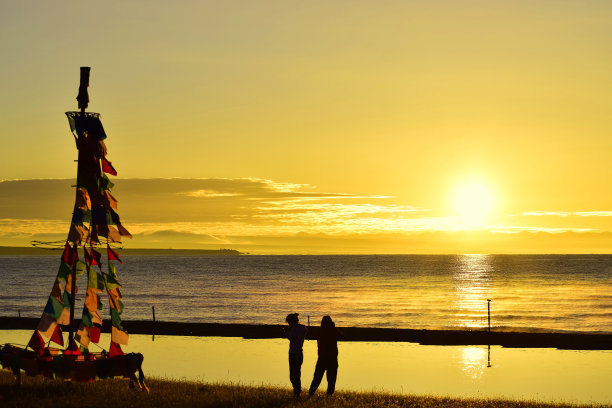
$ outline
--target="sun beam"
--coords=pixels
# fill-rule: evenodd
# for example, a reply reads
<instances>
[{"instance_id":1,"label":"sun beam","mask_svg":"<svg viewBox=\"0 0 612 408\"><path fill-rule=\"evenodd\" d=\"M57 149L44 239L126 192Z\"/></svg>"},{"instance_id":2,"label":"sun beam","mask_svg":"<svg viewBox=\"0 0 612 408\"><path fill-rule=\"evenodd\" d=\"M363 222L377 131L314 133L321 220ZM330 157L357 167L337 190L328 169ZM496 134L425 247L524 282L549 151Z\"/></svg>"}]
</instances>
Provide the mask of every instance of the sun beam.
<instances>
[{"instance_id":1,"label":"sun beam","mask_svg":"<svg viewBox=\"0 0 612 408\"><path fill-rule=\"evenodd\" d=\"M475 229L482 227L490 214L494 204L493 195L487 185L479 181L470 181L460 184L453 194L453 206L455 214L458 216L458 226L462 228Z\"/></svg>"}]
</instances>

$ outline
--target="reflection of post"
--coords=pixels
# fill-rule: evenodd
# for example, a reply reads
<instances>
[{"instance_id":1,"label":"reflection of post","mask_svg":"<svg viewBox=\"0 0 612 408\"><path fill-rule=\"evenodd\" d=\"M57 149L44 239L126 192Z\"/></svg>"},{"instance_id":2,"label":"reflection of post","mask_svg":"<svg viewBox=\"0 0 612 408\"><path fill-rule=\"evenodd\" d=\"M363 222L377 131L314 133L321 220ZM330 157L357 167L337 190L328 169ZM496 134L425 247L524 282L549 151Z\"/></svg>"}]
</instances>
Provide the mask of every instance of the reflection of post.
<instances>
[{"instance_id":1,"label":"reflection of post","mask_svg":"<svg viewBox=\"0 0 612 408\"><path fill-rule=\"evenodd\" d=\"M487 368L491 367L491 360L490 356L491 352L491 342L490 338L491 328L490 305L492 301L491 299L487 299L488 319L488 343L487 364Z\"/></svg>"}]
</instances>

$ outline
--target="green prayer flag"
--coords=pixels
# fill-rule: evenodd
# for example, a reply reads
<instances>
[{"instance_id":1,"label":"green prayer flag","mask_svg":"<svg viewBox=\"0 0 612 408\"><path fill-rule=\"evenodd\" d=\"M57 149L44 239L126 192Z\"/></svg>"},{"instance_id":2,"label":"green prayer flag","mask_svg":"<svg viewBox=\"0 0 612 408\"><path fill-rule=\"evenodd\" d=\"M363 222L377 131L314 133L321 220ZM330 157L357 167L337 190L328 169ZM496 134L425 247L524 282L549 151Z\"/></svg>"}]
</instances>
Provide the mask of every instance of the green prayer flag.
<instances>
[{"instance_id":1,"label":"green prayer flag","mask_svg":"<svg viewBox=\"0 0 612 408\"><path fill-rule=\"evenodd\" d=\"M63 311L64 307L64 305L58 300L54 297L50 296L44 311L46 313L50 316L55 320L57 320L61 315Z\"/></svg>"},{"instance_id":2,"label":"green prayer flag","mask_svg":"<svg viewBox=\"0 0 612 408\"><path fill-rule=\"evenodd\" d=\"M62 280L67 283L68 277L72 271L70 266L64 262L61 262L57 276L57 278Z\"/></svg>"},{"instance_id":3,"label":"green prayer flag","mask_svg":"<svg viewBox=\"0 0 612 408\"><path fill-rule=\"evenodd\" d=\"M73 117L69 115L67 115L69 123L70 128L73 133L76 131L76 125L75 121Z\"/></svg>"},{"instance_id":4,"label":"green prayer flag","mask_svg":"<svg viewBox=\"0 0 612 408\"><path fill-rule=\"evenodd\" d=\"M88 287L91 288L102 291L105 287L104 281L104 277L102 275L92 268L91 269L88 265Z\"/></svg>"},{"instance_id":5,"label":"green prayer flag","mask_svg":"<svg viewBox=\"0 0 612 408\"><path fill-rule=\"evenodd\" d=\"M70 294L66 289L63 294L63 301L62 301L64 309L65 308L70 309L71 302L70 298Z\"/></svg>"},{"instance_id":6,"label":"green prayer flag","mask_svg":"<svg viewBox=\"0 0 612 408\"><path fill-rule=\"evenodd\" d=\"M110 311L111 313L111 318L112 326L113 326L123 331L123 328L121 324L120 312L113 308L112 307Z\"/></svg>"},{"instance_id":7,"label":"green prayer flag","mask_svg":"<svg viewBox=\"0 0 612 408\"><path fill-rule=\"evenodd\" d=\"M86 308L83 309L82 319L82 323L84 326L91 327L93 326L92 317L92 316L88 309Z\"/></svg>"},{"instance_id":8,"label":"green prayer flag","mask_svg":"<svg viewBox=\"0 0 612 408\"><path fill-rule=\"evenodd\" d=\"M83 274L87 267L87 264L84 262L79 260L76 264L76 274L79 275L83 275Z\"/></svg>"},{"instance_id":9,"label":"green prayer flag","mask_svg":"<svg viewBox=\"0 0 612 408\"><path fill-rule=\"evenodd\" d=\"M106 190L110 191L114 187L114 183L105 175L107 174L102 173L102 177L99 180L99 188L101 193L103 193L105 189Z\"/></svg>"},{"instance_id":10,"label":"green prayer flag","mask_svg":"<svg viewBox=\"0 0 612 408\"><path fill-rule=\"evenodd\" d=\"M116 267L112 262L108 262L108 265L109 275L115 279L116 282L117 276L117 272Z\"/></svg>"}]
</instances>

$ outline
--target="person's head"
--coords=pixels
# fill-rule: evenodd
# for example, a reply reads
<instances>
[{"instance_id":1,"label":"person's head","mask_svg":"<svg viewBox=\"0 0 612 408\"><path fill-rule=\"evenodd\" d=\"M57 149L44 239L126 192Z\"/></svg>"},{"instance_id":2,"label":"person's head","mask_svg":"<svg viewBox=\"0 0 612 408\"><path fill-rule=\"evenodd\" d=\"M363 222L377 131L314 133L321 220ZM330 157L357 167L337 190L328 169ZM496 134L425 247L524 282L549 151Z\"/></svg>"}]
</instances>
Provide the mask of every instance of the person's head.
<instances>
[{"instance_id":1,"label":"person's head","mask_svg":"<svg viewBox=\"0 0 612 408\"><path fill-rule=\"evenodd\" d=\"M293 326L299 323L298 313L290 313L292 314L288 314L286 318L286 322L287 322L289 326Z\"/></svg>"},{"instance_id":2,"label":"person's head","mask_svg":"<svg viewBox=\"0 0 612 408\"><path fill-rule=\"evenodd\" d=\"M335 327L335 323L332 320L330 316L326 315L325 317L324 315L321 321L321 327L324 328L331 328Z\"/></svg>"}]
</instances>

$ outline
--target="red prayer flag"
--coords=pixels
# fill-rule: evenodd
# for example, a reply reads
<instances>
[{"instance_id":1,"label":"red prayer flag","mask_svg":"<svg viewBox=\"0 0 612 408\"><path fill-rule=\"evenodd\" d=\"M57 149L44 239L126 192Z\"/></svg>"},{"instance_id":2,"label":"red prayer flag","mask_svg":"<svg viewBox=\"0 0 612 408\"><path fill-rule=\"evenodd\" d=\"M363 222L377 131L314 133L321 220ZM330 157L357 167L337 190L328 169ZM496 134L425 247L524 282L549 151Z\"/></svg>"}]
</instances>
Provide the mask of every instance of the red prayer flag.
<instances>
[{"instance_id":1,"label":"red prayer flag","mask_svg":"<svg viewBox=\"0 0 612 408\"><path fill-rule=\"evenodd\" d=\"M52 335L51 336L51 341L63 347L64 343L62 331L60 325L56 325L56 327Z\"/></svg>"},{"instance_id":2,"label":"red prayer flag","mask_svg":"<svg viewBox=\"0 0 612 408\"><path fill-rule=\"evenodd\" d=\"M84 247L83 249L84 251L84 255L86 263L92 266L92 262L94 262L94 261L91 255L88 250Z\"/></svg>"},{"instance_id":3,"label":"red prayer flag","mask_svg":"<svg viewBox=\"0 0 612 408\"><path fill-rule=\"evenodd\" d=\"M63 254L62 255L62 261L72 267L78 258L78 253L73 249L75 248L71 247L69 242L66 242Z\"/></svg>"},{"instance_id":4,"label":"red prayer flag","mask_svg":"<svg viewBox=\"0 0 612 408\"><path fill-rule=\"evenodd\" d=\"M91 254L95 262L95 265L97 265L101 267L101 253L97 252L97 251L90 247L91 251Z\"/></svg>"},{"instance_id":5,"label":"red prayer flag","mask_svg":"<svg viewBox=\"0 0 612 408\"><path fill-rule=\"evenodd\" d=\"M42 337L38 331L39 330L35 330L28 344L28 347L32 348L38 355L42 355L44 351L45 345L45 343Z\"/></svg>"},{"instance_id":6,"label":"red prayer flag","mask_svg":"<svg viewBox=\"0 0 612 408\"><path fill-rule=\"evenodd\" d=\"M122 350L119 344L112 341L111 342L109 350L109 357L112 357L121 356L125 354Z\"/></svg>"},{"instance_id":7,"label":"red prayer flag","mask_svg":"<svg viewBox=\"0 0 612 408\"><path fill-rule=\"evenodd\" d=\"M81 353L80 348L76 343L74 339L75 338L70 338L68 347L64 352L64 354L69 355L80 355Z\"/></svg>"},{"instance_id":8,"label":"red prayer flag","mask_svg":"<svg viewBox=\"0 0 612 408\"><path fill-rule=\"evenodd\" d=\"M90 247L90 253L86 248L82 248L84 249L85 258L87 262L90 266L98 265L101 269L101 254L93 249L94 248Z\"/></svg>"},{"instance_id":9,"label":"red prayer flag","mask_svg":"<svg viewBox=\"0 0 612 408\"><path fill-rule=\"evenodd\" d=\"M102 164L102 170L106 173L116 176L117 176L117 172L110 161L106 160L106 158L102 158L101 160Z\"/></svg>"},{"instance_id":10,"label":"red prayer flag","mask_svg":"<svg viewBox=\"0 0 612 408\"><path fill-rule=\"evenodd\" d=\"M117 253L111 247L107 245L108 256L108 260L116 260L120 262L122 265L122 262Z\"/></svg>"},{"instance_id":11,"label":"red prayer flag","mask_svg":"<svg viewBox=\"0 0 612 408\"><path fill-rule=\"evenodd\" d=\"M100 327L94 324L94 326L88 328L90 339L93 343L98 343L100 340L100 336L101 332Z\"/></svg>"}]
</instances>

